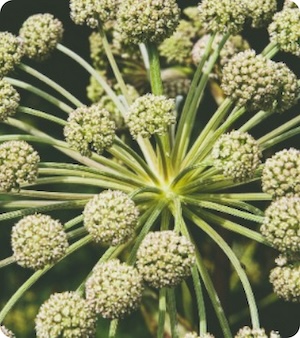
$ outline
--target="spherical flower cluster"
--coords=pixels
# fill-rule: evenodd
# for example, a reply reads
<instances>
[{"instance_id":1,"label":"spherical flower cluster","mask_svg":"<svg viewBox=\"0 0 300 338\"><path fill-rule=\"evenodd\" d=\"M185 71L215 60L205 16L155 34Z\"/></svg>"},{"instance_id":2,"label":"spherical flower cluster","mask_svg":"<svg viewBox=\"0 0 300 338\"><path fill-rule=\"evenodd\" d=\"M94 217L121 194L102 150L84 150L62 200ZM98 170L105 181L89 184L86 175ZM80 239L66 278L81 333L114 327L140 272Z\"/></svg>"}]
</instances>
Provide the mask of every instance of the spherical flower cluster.
<instances>
[{"instance_id":1,"label":"spherical flower cluster","mask_svg":"<svg viewBox=\"0 0 300 338\"><path fill-rule=\"evenodd\" d=\"M270 41L276 43L281 51L292 53L297 56L300 56L300 46L299 42L300 36L300 13L299 8L291 8L285 7L282 11L278 12L273 16L273 22L269 25L268 30L270 37Z\"/></svg>"},{"instance_id":2,"label":"spherical flower cluster","mask_svg":"<svg viewBox=\"0 0 300 338\"><path fill-rule=\"evenodd\" d=\"M208 333L203 334L199 336L198 337L197 333L193 332L189 333L186 333L184 337L185 338L214 338L214 336L212 334Z\"/></svg>"},{"instance_id":3,"label":"spherical flower cluster","mask_svg":"<svg viewBox=\"0 0 300 338\"><path fill-rule=\"evenodd\" d=\"M290 149L284 149L276 153L271 157L266 160L262 173L262 190L267 193L272 195L274 197L287 196L291 196L296 195L300 197L300 151L291 147Z\"/></svg>"},{"instance_id":4,"label":"spherical flower cluster","mask_svg":"<svg viewBox=\"0 0 300 338\"><path fill-rule=\"evenodd\" d=\"M0 328L0 332L1 332L6 336L4 337L10 338L14 338L16 337L13 332L5 327L6 326L1 325Z\"/></svg>"},{"instance_id":5,"label":"spherical flower cluster","mask_svg":"<svg viewBox=\"0 0 300 338\"><path fill-rule=\"evenodd\" d=\"M179 77L177 78L167 78L163 80L163 82L164 94L169 98L175 98L178 96L186 96L189 90L191 82L191 80L185 77Z\"/></svg>"},{"instance_id":6,"label":"spherical flower cluster","mask_svg":"<svg viewBox=\"0 0 300 338\"><path fill-rule=\"evenodd\" d=\"M147 94L135 100L133 104L131 105L127 114L125 117L125 122L128 126L131 134L133 138L137 138L140 134L143 138L149 138L153 134L162 134L167 131L168 126L175 123L176 119L174 111L175 109L175 103L173 99L168 99L164 96L158 96L151 94Z\"/></svg>"},{"instance_id":7,"label":"spherical flower cluster","mask_svg":"<svg viewBox=\"0 0 300 338\"><path fill-rule=\"evenodd\" d=\"M137 270L133 267L125 264L116 259L114 259L107 262L96 265L86 283L86 297L92 306L96 313L101 315L102 317L112 319L117 318L121 318L129 314L139 306L141 300L143 288L142 279Z\"/></svg>"},{"instance_id":8,"label":"spherical flower cluster","mask_svg":"<svg viewBox=\"0 0 300 338\"><path fill-rule=\"evenodd\" d=\"M96 242L112 245L117 245L125 242L133 235L134 229L138 219L139 213L137 208L128 195L120 191L107 190L102 192L89 201L86 205L83 212L85 226Z\"/></svg>"},{"instance_id":9,"label":"spherical flower cluster","mask_svg":"<svg viewBox=\"0 0 300 338\"><path fill-rule=\"evenodd\" d=\"M101 70L105 71L106 67L107 67L108 63L105 53L105 51L102 40L101 35L97 32L92 32L90 36L89 36L90 56L93 63L94 69L95 67L98 71Z\"/></svg>"},{"instance_id":10,"label":"spherical flower cluster","mask_svg":"<svg viewBox=\"0 0 300 338\"><path fill-rule=\"evenodd\" d=\"M271 330L270 335L267 335L264 328L254 329L249 328L251 327L245 326L239 330L235 336L235 338L279 338L281 337L279 333Z\"/></svg>"},{"instance_id":11,"label":"spherical flower cluster","mask_svg":"<svg viewBox=\"0 0 300 338\"><path fill-rule=\"evenodd\" d=\"M91 156L93 150L98 154L102 154L104 150L112 146L114 140L116 127L114 122L111 118L109 112L100 105L96 104L89 107L83 106L78 108L69 114L67 124L64 129L64 133L66 140L70 146L80 152L84 156Z\"/></svg>"},{"instance_id":12,"label":"spherical flower cluster","mask_svg":"<svg viewBox=\"0 0 300 338\"><path fill-rule=\"evenodd\" d=\"M64 30L61 21L57 19L51 14L47 13L43 14L36 14L29 17L23 24L19 32L19 34L23 42L25 54L28 57L35 60L40 61L47 59L51 54L56 47L58 43L62 40Z\"/></svg>"},{"instance_id":13,"label":"spherical flower cluster","mask_svg":"<svg viewBox=\"0 0 300 338\"><path fill-rule=\"evenodd\" d=\"M9 117L14 115L19 105L20 97L20 96L13 86L12 87L9 83L2 79L0 79L0 122L4 121Z\"/></svg>"},{"instance_id":14,"label":"spherical flower cluster","mask_svg":"<svg viewBox=\"0 0 300 338\"><path fill-rule=\"evenodd\" d=\"M23 47L19 38L8 32L0 32L0 79L6 75L13 70L16 65L19 64L24 53Z\"/></svg>"},{"instance_id":15,"label":"spherical flower cluster","mask_svg":"<svg viewBox=\"0 0 300 338\"><path fill-rule=\"evenodd\" d=\"M260 231L274 247L283 252L295 252L300 251L300 197L282 197L270 203L272 204L266 209L264 219Z\"/></svg>"},{"instance_id":16,"label":"spherical flower cluster","mask_svg":"<svg viewBox=\"0 0 300 338\"><path fill-rule=\"evenodd\" d=\"M300 302L300 267L299 263L289 263L284 266L278 266L271 270L269 279L273 287L274 293L279 297L286 301L296 302Z\"/></svg>"},{"instance_id":17,"label":"spherical flower cluster","mask_svg":"<svg viewBox=\"0 0 300 338\"><path fill-rule=\"evenodd\" d=\"M261 163L261 157L262 155L257 142L252 136L245 132L241 132L234 130L229 133L223 134L216 142L212 150L212 155L215 167L221 170L226 177L230 177L237 181L244 181L253 177L255 171Z\"/></svg>"},{"instance_id":18,"label":"spherical flower cluster","mask_svg":"<svg viewBox=\"0 0 300 338\"><path fill-rule=\"evenodd\" d=\"M52 294L48 300L42 304L36 317L35 321L37 338L59 338L57 337L71 338L94 337L96 330L96 317L88 302L84 299L76 292L64 292Z\"/></svg>"},{"instance_id":19,"label":"spherical flower cluster","mask_svg":"<svg viewBox=\"0 0 300 338\"><path fill-rule=\"evenodd\" d=\"M260 28L265 26L271 22L273 16L277 9L277 1L275 0L261 0L257 1L249 0L243 0L243 3L247 6L248 16L251 20L252 27L256 28Z\"/></svg>"},{"instance_id":20,"label":"spherical flower cluster","mask_svg":"<svg viewBox=\"0 0 300 338\"><path fill-rule=\"evenodd\" d=\"M195 261L195 252L193 244L185 237L177 234L173 231L167 231L151 232L146 235L137 252L137 267L144 280L151 286L155 288L170 287L178 285L184 279L191 274L191 269Z\"/></svg>"},{"instance_id":21,"label":"spherical flower cluster","mask_svg":"<svg viewBox=\"0 0 300 338\"><path fill-rule=\"evenodd\" d=\"M247 14L247 9L243 2L239 0L221 0L219 1L203 0L198 7L200 14L199 20L203 23L203 26L208 33L230 33L234 35L238 33L242 30Z\"/></svg>"},{"instance_id":22,"label":"spherical flower cluster","mask_svg":"<svg viewBox=\"0 0 300 338\"><path fill-rule=\"evenodd\" d=\"M21 185L26 184L30 184L36 181L38 173L38 165L40 158L37 152L33 149L31 145L24 141L13 140L5 142L0 145L0 191L10 191L13 189L19 189Z\"/></svg>"},{"instance_id":23,"label":"spherical flower cluster","mask_svg":"<svg viewBox=\"0 0 300 338\"><path fill-rule=\"evenodd\" d=\"M41 214L36 214L23 217L12 229L11 240L13 255L17 263L22 267L35 269L35 270L44 268L46 265L55 263L64 255L68 247L67 235L64 231L61 223L57 220L52 219L50 216Z\"/></svg>"},{"instance_id":24,"label":"spherical flower cluster","mask_svg":"<svg viewBox=\"0 0 300 338\"><path fill-rule=\"evenodd\" d=\"M75 24L81 25L86 24L92 28L96 28L98 25L98 19L102 24L110 20L114 20L116 16L117 11L119 4L120 0L70 0L70 15L71 19L75 22Z\"/></svg>"},{"instance_id":25,"label":"spherical flower cluster","mask_svg":"<svg viewBox=\"0 0 300 338\"><path fill-rule=\"evenodd\" d=\"M178 24L180 10L175 0L127 0L121 2L118 14L118 22L119 28L124 38L135 44L150 42L159 43L163 41L166 38L172 35Z\"/></svg>"}]
</instances>

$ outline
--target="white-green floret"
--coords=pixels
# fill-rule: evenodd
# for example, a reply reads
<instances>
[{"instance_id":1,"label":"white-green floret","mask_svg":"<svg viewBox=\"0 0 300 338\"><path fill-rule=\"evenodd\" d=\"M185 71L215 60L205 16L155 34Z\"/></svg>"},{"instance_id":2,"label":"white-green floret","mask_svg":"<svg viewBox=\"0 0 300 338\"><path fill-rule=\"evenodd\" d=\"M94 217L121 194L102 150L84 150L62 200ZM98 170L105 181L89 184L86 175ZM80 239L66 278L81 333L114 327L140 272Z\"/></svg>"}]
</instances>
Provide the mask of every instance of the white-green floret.
<instances>
[{"instance_id":1,"label":"white-green floret","mask_svg":"<svg viewBox=\"0 0 300 338\"><path fill-rule=\"evenodd\" d=\"M135 204L128 195L121 191L112 190L108 190L102 192L89 201L86 205L83 212L84 220L84 225L95 241L105 244L112 245L117 245L125 242L132 237L138 219L139 213Z\"/></svg>"},{"instance_id":2,"label":"white-green floret","mask_svg":"<svg viewBox=\"0 0 300 338\"><path fill-rule=\"evenodd\" d=\"M267 159L264 165L261 178L262 182L262 190L276 198L283 196L292 196L296 195L300 197L300 150L293 148L288 149L284 149L276 153L271 157Z\"/></svg>"},{"instance_id":3,"label":"white-green floret","mask_svg":"<svg viewBox=\"0 0 300 338\"><path fill-rule=\"evenodd\" d=\"M83 298L76 292L64 292L52 294L48 300L44 302L40 308L35 320L35 325L37 338L83 338L94 337L96 332L96 316L87 300Z\"/></svg>"},{"instance_id":4,"label":"white-green floret","mask_svg":"<svg viewBox=\"0 0 300 338\"><path fill-rule=\"evenodd\" d=\"M271 203L270 205L266 210L264 220L260 229L261 232L274 247L282 252L296 252L300 251L300 197L281 197Z\"/></svg>"},{"instance_id":5,"label":"white-green floret","mask_svg":"<svg viewBox=\"0 0 300 338\"><path fill-rule=\"evenodd\" d=\"M103 108L101 104L95 104L89 107L83 106L78 108L69 114L67 124L64 129L64 133L67 143L73 148L80 152L84 156L91 156L93 150L98 154L102 154L104 150L112 146L115 136L115 130L116 128L115 123L110 116L109 112Z\"/></svg>"},{"instance_id":6,"label":"white-green floret","mask_svg":"<svg viewBox=\"0 0 300 338\"><path fill-rule=\"evenodd\" d=\"M12 331L8 329L3 325L1 325L0 328L0 332L2 332L5 336L5 338L14 338L16 337Z\"/></svg>"},{"instance_id":7,"label":"white-green floret","mask_svg":"<svg viewBox=\"0 0 300 338\"><path fill-rule=\"evenodd\" d=\"M221 170L224 176L229 177L236 181L244 181L254 176L256 170L260 164L262 155L257 141L249 134L245 132L241 132L235 130L222 135L216 142L212 150L212 157L214 160L214 164L216 168Z\"/></svg>"},{"instance_id":8,"label":"white-green floret","mask_svg":"<svg viewBox=\"0 0 300 338\"><path fill-rule=\"evenodd\" d=\"M9 117L14 115L15 114L18 107L19 106L20 96L16 89L3 79L0 79L0 122L4 121Z\"/></svg>"},{"instance_id":9,"label":"white-green floret","mask_svg":"<svg viewBox=\"0 0 300 338\"><path fill-rule=\"evenodd\" d=\"M155 288L172 287L179 284L191 274L191 269L195 262L195 250L193 245L185 236L181 236L170 230L167 231L153 232L148 233L142 242L137 252L137 259L136 264L139 271L145 281L151 286Z\"/></svg>"},{"instance_id":10,"label":"white-green floret","mask_svg":"<svg viewBox=\"0 0 300 338\"><path fill-rule=\"evenodd\" d=\"M57 45L62 39L64 30L61 21L56 18L51 14L47 13L42 14L36 14L31 16L25 21L20 29L19 34L23 44L24 48L25 54L28 58L33 59L37 61L42 61L50 57Z\"/></svg>"},{"instance_id":11,"label":"white-green floret","mask_svg":"<svg viewBox=\"0 0 300 338\"><path fill-rule=\"evenodd\" d=\"M23 45L20 38L8 32L0 32L0 79L6 75L11 71L14 70L15 66L19 64L24 53Z\"/></svg>"},{"instance_id":12,"label":"white-green floret","mask_svg":"<svg viewBox=\"0 0 300 338\"><path fill-rule=\"evenodd\" d=\"M128 315L140 305L143 289L143 284L141 276L135 268L119 261L120 260L114 259L107 262L96 265L92 272L91 276L87 280L85 285L86 289L86 297L95 312L105 318L113 319L117 318L121 318Z\"/></svg>"},{"instance_id":13,"label":"white-green floret","mask_svg":"<svg viewBox=\"0 0 300 338\"><path fill-rule=\"evenodd\" d=\"M139 135L144 138L149 138L151 135L156 134L160 135L166 132L168 127L176 122L175 111L175 103L174 99L168 99L162 95L145 94L147 95L142 96L135 100L133 104L131 105L127 114L125 117L125 122L129 128L132 137L136 139Z\"/></svg>"},{"instance_id":14,"label":"white-green floret","mask_svg":"<svg viewBox=\"0 0 300 338\"><path fill-rule=\"evenodd\" d=\"M242 0L242 2L246 5L248 13L248 18L250 18L252 27L256 28L260 28L265 26L269 24L271 21L273 16L277 9L277 1L275 0Z\"/></svg>"},{"instance_id":15,"label":"white-green floret","mask_svg":"<svg viewBox=\"0 0 300 338\"><path fill-rule=\"evenodd\" d=\"M249 326L245 326L239 330L235 336L235 338L279 338L281 337L279 333L274 331L271 331L269 336L267 333L266 333L264 328L260 328L256 329L248 327Z\"/></svg>"},{"instance_id":16,"label":"white-green floret","mask_svg":"<svg viewBox=\"0 0 300 338\"><path fill-rule=\"evenodd\" d=\"M14 140L12 141L8 141L0 144L0 191L10 191L14 189L20 189L21 186L27 184L31 184L35 182L37 178L38 174L38 165L40 161L40 158L38 154L33 148L32 146L25 141Z\"/></svg>"},{"instance_id":17,"label":"white-green floret","mask_svg":"<svg viewBox=\"0 0 300 338\"><path fill-rule=\"evenodd\" d=\"M214 336L213 335L209 333L201 334L200 336L196 334L198 333L193 332L188 332L190 333L186 333L184 337L185 338L214 338Z\"/></svg>"}]
</instances>

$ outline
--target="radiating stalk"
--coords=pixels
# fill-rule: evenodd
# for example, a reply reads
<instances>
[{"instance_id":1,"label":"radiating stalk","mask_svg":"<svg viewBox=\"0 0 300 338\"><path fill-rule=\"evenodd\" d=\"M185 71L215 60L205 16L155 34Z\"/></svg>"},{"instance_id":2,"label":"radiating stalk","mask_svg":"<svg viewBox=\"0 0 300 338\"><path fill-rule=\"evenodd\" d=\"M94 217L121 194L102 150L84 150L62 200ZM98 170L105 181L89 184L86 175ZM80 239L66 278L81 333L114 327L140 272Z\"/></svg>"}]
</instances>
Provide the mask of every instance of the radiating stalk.
<instances>
[{"instance_id":1,"label":"radiating stalk","mask_svg":"<svg viewBox=\"0 0 300 338\"><path fill-rule=\"evenodd\" d=\"M164 338L165 319L166 315L166 288L164 287L159 290L159 300L158 319L158 323L157 338Z\"/></svg>"},{"instance_id":2,"label":"radiating stalk","mask_svg":"<svg viewBox=\"0 0 300 338\"><path fill-rule=\"evenodd\" d=\"M170 318L171 336L173 338L180 338L179 336L178 329L177 314L176 301L175 292L174 288L168 288L166 289L167 303L167 310Z\"/></svg>"},{"instance_id":3,"label":"radiating stalk","mask_svg":"<svg viewBox=\"0 0 300 338\"><path fill-rule=\"evenodd\" d=\"M55 123L61 126L65 126L67 123L66 121L53 115L31 108L22 106L19 106L17 109L18 112L24 113L29 115L38 117Z\"/></svg>"}]
</instances>

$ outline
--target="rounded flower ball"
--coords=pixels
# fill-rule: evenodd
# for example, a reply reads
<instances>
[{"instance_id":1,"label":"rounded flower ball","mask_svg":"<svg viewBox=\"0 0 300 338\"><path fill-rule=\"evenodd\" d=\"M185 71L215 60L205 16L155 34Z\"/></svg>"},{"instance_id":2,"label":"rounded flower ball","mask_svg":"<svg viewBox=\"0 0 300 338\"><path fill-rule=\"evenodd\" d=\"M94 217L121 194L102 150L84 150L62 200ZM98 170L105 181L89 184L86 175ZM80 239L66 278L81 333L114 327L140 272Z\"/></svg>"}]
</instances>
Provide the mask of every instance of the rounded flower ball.
<instances>
[{"instance_id":1,"label":"rounded flower ball","mask_svg":"<svg viewBox=\"0 0 300 338\"><path fill-rule=\"evenodd\" d=\"M237 181L244 181L254 176L255 171L261 163L261 152L258 144L252 136L245 132L241 132L234 130L229 133L223 134L216 142L212 150L212 157L214 160L214 164L216 168L222 170L224 176L229 177Z\"/></svg>"},{"instance_id":2,"label":"rounded flower ball","mask_svg":"<svg viewBox=\"0 0 300 338\"><path fill-rule=\"evenodd\" d=\"M14 115L15 114L18 107L19 106L20 96L13 86L11 86L8 82L3 79L1 80L0 78L0 122L4 121L9 117Z\"/></svg>"},{"instance_id":3,"label":"rounded flower ball","mask_svg":"<svg viewBox=\"0 0 300 338\"><path fill-rule=\"evenodd\" d=\"M29 17L23 24L19 32L19 35L22 40L24 47L25 54L28 58L40 61L47 59L51 54L56 47L58 43L62 40L63 34L63 26L60 20L56 19L52 14L46 13L44 14L36 14Z\"/></svg>"},{"instance_id":4,"label":"rounded flower ball","mask_svg":"<svg viewBox=\"0 0 300 338\"><path fill-rule=\"evenodd\" d=\"M170 287L175 286L182 282L187 277L191 274L191 269L195 262L195 252L193 244L185 237L177 234L173 231L161 231L159 232L152 232L148 233L142 242L137 252L137 259L136 264L139 271L145 281L151 286L155 288Z\"/></svg>"},{"instance_id":5,"label":"rounded flower ball","mask_svg":"<svg viewBox=\"0 0 300 338\"><path fill-rule=\"evenodd\" d=\"M284 149L276 153L271 157L266 160L262 173L262 190L276 198L276 197L287 196L292 196L296 195L300 197L300 151L294 148Z\"/></svg>"},{"instance_id":6,"label":"rounded flower ball","mask_svg":"<svg viewBox=\"0 0 300 338\"><path fill-rule=\"evenodd\" d=\"M267 335L264 328L253 329L247 326L245 326L238 331L234 338L279 338L281 337L279 333L274 331L271 331L269 336L268 333Z\"/></svg>"},{"instance_id":7,"label":"rounded flower ball","mask_svg":"<svg viewBox=\"0 0 300 338\"><path fill-rule=\"evenodd\" d=\"M261 232L272 245L277 249L283 252L295 252L300 251L300 197L282 197L270 203L272 204L266 209L264 220L260 229Z\"/></svg>"},{"instance_id":8,"label":"rounded flower ball","mask_svg":"<svg viewBox=\"0 0 300 338\"><path fill-rule=\"evenodd\" d=\"M125 40L127 40L134 44L152 42L158 44L168 37L170 37L175 30L179 22L179 18L180 10L177 4L176 0L125 0L121 2L117 17L119 29Z\"/></svg>"},{"instance_id":9,"label":"rounded flower ball","mask_svg":"<svg viewBox=\"0 0 300 338\"><path fill-rule=\"evenodd\" d=\"M144 138L148 138L155 133L160 135L167 131L168 126L175 123L176 119L174 111L175 109L175 103L174 99L168 99L162 95L158 96L151 94L147 94L142 96L135 100L133 104L131 105L127 114L125 117L125 122L128 126L132 137L136 139L139 135Z\"/></svg>"},{"instance_id":10,"label":"rounded flower ball","mask_svg":"<svg viewBox=\"0 0 300 338\"><path fill-rule=\"evenodd\" d=\"M271 22L273 16L277 9L277 1L275 0L243 0L243 2L246 6L248 11L248 18L250 18L252 27L256 28L260 28L265 26Z\"/></svg>"},{"instance_id":11,"label":"rounded flower ball","mask_svg":"<svg viewBox=\"0 0 300 338\"><path fill-rule=\"evenodd\" d=\"M112 146L114 140L116 127L114 122L111 118L109 112L105 109L103 109L101 104L95 104L89 107L83 106L78 108L69 114L67 124L64 129L64 133L67 143L73 148L80 152L84 156L91 156L93 150L98 154L102 154L104 150Z\"/></svg>"},{"instance_id":12,"label":"rounded flower ball","mask_svg":"<svg viewBox=\"0 0 300 338\"><path fill-rule=\"evenodd\" d=\"M9 338L14 338L16 337L13 332L5 327L6 326L1 325L0 328L0 333L2 332L4 335L4 337Z\"/></svg>"},{"instance_id":13,"label":"rounded flower ball","mask_svg":"<svg viewBox=\"0 0 300 338\"><path fill-rule=\"evenodd\" d=\"M64 231L61 223L57 220L52 219L50 216L41 214L35 214L23 217L12 229L11 240L13 255L16 261L20 266L36 270L44 268L46 265L55 263L64 255L68 247L67 235Z\"/></svg>"},{"instance_id":14,"label":"rounded flower ball","mask_svg":"<svg viewBox=\"0 0 300 338\"><path fill-rule=\"evenodd\" d=\"M21 62L21 59L24 53L23 47L20 39L14 35L8 32L0 32L0 79L6 75L15 68L15 66Z\"/></svg>"},{"instance_id":15,"label":"rounded flower ball","mask_svg":"<svg viewBox=\"0 0 300 338\"><path fill-rule=\"evenodd\" d=\"M85 285L86 291L86 297L89 302L96 313L101 315L104 318L114 319L123 317L129 314L139 306L141 300L143 288L142 279L137 270L133 267L121 262L116 259L114 259L107 262L96 265L92 272L91 276L87 280Z\"/></svg>"},{"instance_id":16,"label":"rounded flower ball","mask_svg":"<svg viewBox=\"0 0 300 338\"><path fill-rule=\"evenodd\" d=\"M10 191L13 189L19 189L21 185L26 184L30 184L36 181L38 173L38 166L40 158L37 152L33 149L31 145L24 141L12 140L14 141L8 141L0 144L0 191Z\"/></svg>"},{"instance_id":17,"label":"rounded flower ball","mask_svg":"<svg viewBox=\"0 0 300 338\"><path fill-rule=\"evenodd\" d=\"M135 226L137 222L139 214L138 209L128 195L120 191L107 190L97 195L87 203L83 211L84 221L84 225L95 241L110 245L117 245L125 242L133 235Z\"/></svg>"},{"instance_id":18,"label":"rounded flower ball","mask_svg":"<svg viewBox=\"0 0 300 338\"><path fill-rule=\"evenodd\" d=\"M76 292L64 292L62 293L58 293L52 294L48 300L44 302L40 308L35 320L35 325L37 338L61 338L59 337L71 338L94 337L96 332L96 317L89 303Z\"/></svg>"},{"instance_id":19,"label":"rounded flower ball","mask_svg":"<svg viewBox=\"0 0 300 338\"><path fill-rule=\"evenodd\" d=\"M185 338L214 338L214 336L212 334L208 333L203 334L199 336L198 337L197 333L193 332L188 332L190 333L186 333L184 337Z\"/></svg>"}]
</instances>

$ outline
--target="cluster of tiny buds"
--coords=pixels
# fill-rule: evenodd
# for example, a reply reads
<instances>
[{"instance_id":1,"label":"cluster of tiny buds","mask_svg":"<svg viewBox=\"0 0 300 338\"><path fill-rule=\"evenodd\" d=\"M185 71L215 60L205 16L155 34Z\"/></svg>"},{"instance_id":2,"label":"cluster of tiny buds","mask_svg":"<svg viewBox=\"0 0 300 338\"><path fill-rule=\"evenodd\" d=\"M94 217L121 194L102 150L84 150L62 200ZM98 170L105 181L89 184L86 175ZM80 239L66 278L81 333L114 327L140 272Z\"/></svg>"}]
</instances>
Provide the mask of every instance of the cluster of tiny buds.
<instances>
[{"instance_id":1,"label":"cluster of tiny buds","mask_svg":"<svg viewBox=\"0 0 300 338\"><path fill-rule=\"evenodd\" d=\"M71 338L94 337L96 332L96 316L88 301L80 296L78 292L64 292L52 294L48 300L44 302L40 308L35 320L35 325L37 338L51 338L58 337Z\"/></svg>"},{"instance_id":2,"label":"cluster of tiny buds","mask_svg":"<svg viewBox=\"0 0 300 338\"><path fill-rule=\"evenodd\" d=\"M190 333L186 333L184 337L185 338L214 338L214 336L212 334L208 333L203 334L199 335L197 333L193 332L188 332Z\"/></svg>"},{"instance_id":3,"label":"cluster of tiny buds","mask_svg":"<svg viewBox=\"0 0 300 338\"><path fill-rule=\"evenodd\" d=\"M191 269L195 262L195 250L193 245L186 237L178 235L175 231L167 230L165 231L151 232L146 235L137 252L137 259L136 263L138 270L146 282L151 286L155 288L170 287L178 285L187 277L191 274Z\"/></svg>"},{"instance_id":4,"label":"cluster of tiny buds","mask_svg":"<svg viewBox=\"0 0 300 338\"><path fill-rule=\"evenodd\" d=\"M111 118L109 112L103 108L101 104L95 104L89 107L83 106L78 108L69 114L66 126L64 128L64 135L68 144L73 148L80 152L84 156L91 156L93 151L100 155L104 150L112 146L114 140L116 127L114 122Z\"/></svg>"},{"instance_id":5,"label":"cluster of tiny buds","mask_svg":"<svg viewBox=\"0 0 300 338\"><path fill-rule=\"evenodd\" d=\"M35 270L44 268L47 265L56 263L65 253L68 247L67 235L64 231L61 223L57 220L52 219L50 216L41 214L35 214L23 217L20 221L16 223L12 229L11 238L11 243L13 252L13 256L16 262L21 266L26 268L30 268Z\"/></svg>"},{"instance_id":6,"label":"cluster of tiny buds","mask_svg":"<svg viewBox=\"0 0 300 338\"><path fill-rule=\"evenodd\" d=\"M248 133L235 130L231 131L231 132L224 134L218 139L213 148L211 153L215 167L221 170L225 176L237 181L244 181L252 177L260 164L262 155L258 144L254 138Z\"/></svg>"},{"instance_id":7,"label":"cluster of tiny buds","mask_svg":"<svg viewBox=\"0 0 300 338\"><path fill-rule=\"evenodd\" d=\"M8 329L3 325L0 325L0 333L1 331L4 335L4 337L9 338L14 338L16 337L12 331Z\"/></svg>"},{"instance_id":8,"label":"cluster of tiny buds","mask_svg":"<svg viewBox=\"0 0 300 338\"><path fill-rule=\"evenodd\" d=\"M3 79L0 79L0 122L4 121L9 117L14 115L15 114L18 107L19 106L20 96L13 86L11 86L8 82Z\"/></svg>"},{"instance_id":9,"label":"cluster of tiny buds","mask_svg":"<svg viewBox=\"0 0 300 338\"><path fill-rule=\"evenodd\" d=\"M13 189L19 189L21 185L30 184L36 181L38 173L38 166L40 159L38 154L31 145L24 141L13 140L5 142L0 145L0 191L10 191Z\"/></svg>"},{"instance_id":10,"label":"cluster of tiny buds","mask_svg":"<svg viewBox=\"0 0 300 338\"><path fill-rule=\"evenodd\" d=\"M106 262L97 264L94 268L91 275L87 280L85 285L86 297L95 312L105 318L113 319L117 318L121 318L135 310L139 305L141 300L143 289L143 284L141 276L135 268L119 261L118 259L113 259Z\"/></svg>"},{"instance_id":11,"label":"cluster of tiny buds","mask_svg":"<svg viewBox=\"0 0 300 338\"><path fill-rule=\"evenodd\" d=\"M267 193L276 198L283 196L300 196L300 150L293 148L284 149L276 153L271 157L266 160L262 173L262 190Z\"/></svg>"},{"instance_id":12,"label":"cluster of tiny buds","mask_svg":"<svg viewBox=\"0 0 300 338\"><path fill-rule=\"evenodd\" d=\"M235 336L235 338L279 338L281 337L278 331L271 331L269 336L267 333L266 333L264 328L260 328L256 329L245 326L239 330Z\"/></svg>"},{"instance_id":13,"label":"cluster of tiny buds","mask_svg":"<svg viewBox=\"0 0 300 338\"><path fill-rule=\"evenodd\" d=\"M274 247L282 252L296 252L300 251L300 197L292 196L294 197L282 197L272 202L270 206L266 210L264 220L261 226L260 231Z\"/></svg>"},{"instance_id":14,"label":"cluster of tiny buds","mask_svg":"<svg viewBox=\"0 0 300 338\"><path fill-rule=\"evenodd\" d=\"M175 111L175 104L174 99L168 99L162 95L147 94L136 99L129 109L125 117L125 122L129 128L131 134L134 139L140 136L144 138L148 138L154 134L162 134L166 132L168 127L176 122Z\"/></svg>"},{"instance_id":15,"label":"cluster of tiny buds","mask_svg":"<svg viewBox=\"0 0 300 338\"><path fill-rule=\"evenodd\" d=\"M31 16L25 21L20 29L19 34L23 44L24 48L25 55L29 58L39 61L47 59L51 54L56 47L58 43L62 40L64 30L61 21L55 18L52 14L46 13L42 14L36 14Z\"/></svg>"},{"instance_id":16,"label":"cluster of tiny buds","mask_svg":"<svg viewBox=\"0 0 300 338\"><path fill-rule=\"evenodd\" d=\"M84 220L84 225L95 241L114 246L126 242L133 235L139 214L138 210L134 203L128 195L121 191L113 190L108 190L102 192L89 201L86 205L83 212Z\"/></svg>"},{"instance_id":17,"label":"cluster of tiny buds","mask_svg":"<svg viewBox=\"0 0 300 338\"><path fill-rule=\"evenodd\" d=\"M273 16L277 9L277 1L275 0L262 0L258 1L248 0L242 0L245 4L247 8L248 12L248 17L250 18L252 27L256 28L260 28L265 26L269 24L271 21Z\"/></svg>"}]
</instances>

